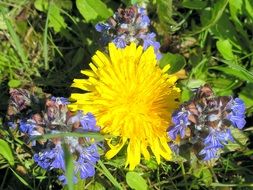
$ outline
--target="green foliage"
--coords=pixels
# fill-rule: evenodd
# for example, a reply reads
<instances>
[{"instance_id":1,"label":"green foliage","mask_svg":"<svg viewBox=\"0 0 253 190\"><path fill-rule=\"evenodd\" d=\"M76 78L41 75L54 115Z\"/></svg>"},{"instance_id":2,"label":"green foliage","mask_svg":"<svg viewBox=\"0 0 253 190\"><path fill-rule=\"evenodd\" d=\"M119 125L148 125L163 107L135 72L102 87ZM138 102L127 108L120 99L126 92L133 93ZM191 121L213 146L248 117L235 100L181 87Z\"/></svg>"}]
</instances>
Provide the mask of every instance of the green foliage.
<instances>
[{"instance_id":1,"label":"green foliage","mask_svg":"<svg viewBox=\"0 0 253 190\"><path fill-rule=\"evenodd\" d=\"M8 162L12 167L14 164L14 159L11 148L7 142L1 139L0 140L0 153Z\"/></svg>"},{"instance_id":2,"label":"green foliage","mask_svg":"<svg viewBox=\"0 0 253 190\"><path fill-rule=\"evenodd\" d=\"M79 11L86 21L88 22L92 21L97 22L103 20L105 20L111 16L112 16L112 11L110 11L102 1L98 0L95 1L91 0L76 0L76 5Z\"/></svg>"},{"instance_id":3,"label":"green foliage","mask_svg":"<svg viewBox=\"0 0 253 190\"><path fill-rule=\"evenodd\" d=\"M183 0L182 5L183 7L191 9L202 9L206 7L207 3L206 1L198 0Z\"/></svg>"},{"instance_id":4,"label":"green foliage","mask_svg":"<svg viewBox=\"0 0 253 190\"><path fill-rule=\"evenodd\" d=\"M8 86L11 88L16 88L20 87L21 83L21 81L19 80L11 79L10 81L9 79Z\"/></svg>"},{"instance_id":5,"label":"green foliage","mask_svg":"<svg viewBox=\"0 0 253 190\"><path fill-rule=\"evenodd\" d=\"M252 161L253 152L252 148L253 80L253 3L249 0L207 0L183 0L179 1L165 0L95 0L51 0L19 1L5 0L0 2L0 79L3 95L8 93L8 89L23 86L36 86L53 95L69 96L70 84L74 78L79 78L79 71L88 67L91 57L99 47L99 34L95 32L94 25L99 21L107 20L118 7L137 3L146 5L151 20L152 30L159 34L157 39L161 42L163 57L158 65L162 68L170 63L171 67L168 73L172 74L184 69L187 78L183 77L177 80L182 92L181 102L188 101L191 97L193 90L206 83L211 84L217 95L229 95L243 99L247 109L247 118L248 124L243 132L236 129L231 130L236 142L229 142L216 163L208 163L199 161L198 155L188 152L183 155L175 156L172 161L162 160L159 166L153 157L148 161L142 160L140 165L133 172L125 168L125 155L119 155L110 160L106 160L103 156L96 167L96 175L86 180L79 180L77 185L72 184L73 165L70 153L65 150L66 173L69 182L65 189L87 189L91 190L106 189L226 189L230 188L239 189L251 189L253 184ZM1 189L14 189L18 187L22 189L58 189L62 188L57 179L58 173L54 171L46 171L36 166L32 158L32 151L29 143L34 139L27 139L23 142L24 137L15 130L6 132L2 126L0 133L0 166L2 174L7 176L0 180ZM46 139L58 136L62 137L71 135L80 137L80 134L51 134L36 138ZM1 117L5 115L7 99L1 95ZM107 138L102 135L88 133L84 137L91 137L99 141Z\"/></svg>"},{"instance_id":6,"label":"green foliage","mask_svg":"<svg viewBox=\"0 0 253 190\"><path fill-rule=\"evenodd\" d=\"M192 34L196 34L208 29L212 26L219 20L223 13L223 12L225 9L228 2L228 0L219 0L221 1L217 1L212 7L211 11L208 15L204 15L203 20L202 19L203 26L196 28Z\"/></svg>"},{"instance_id":7,"label":"green foliage","mask_svg":"<svg viewBox=\"0 0 253 190\"><path fill-rule=\"evenodd\" d=\"M133 172L128 172L126 175L126 181L129 186L133 189L138 190L147 190L148 187L146 183L145 179L143 179L141 175L139 173Z\"/></svg>"},{"instance_id":8,"label":"green foliage","mask_svg":"<svg viewBox=\"0 0 253 190\"><path fill-rule=\"evenodd\" d=\"M68 146L64 144L63 148L64 152L64 156L66 169L66 177L68 190L74 190L74 165L72 155L69 151L67 147Z\"/></svg>"},{"instance_id":9,"label":"green foliage","mask_svg":"<svg viewBox=\"0 0 253 190\"><path fill-rule=\"evenodd\" d=\"M230 40L218 40L220 41L216 41L218 42L216 43L218 51L220 52L224 59L229 60L234 60L235 58L232 50L232 46L230 42L228 41Z\"/></svg>"},{"instance_id":10,"label":"green foliage","mask_svg":"<svg viewBox=\"0 0 253 190\"><path fill-rule=\"evenodd\" d=\"M169 74L173 74L184 68L184 67L186 64L185 58L182 55L178 54L174 54L168 53L164 55L163 56L159 63L159 66L162 68L166 66L168 64L170 65L170 69L168 71Z\"/></svg>"}]
</instances>

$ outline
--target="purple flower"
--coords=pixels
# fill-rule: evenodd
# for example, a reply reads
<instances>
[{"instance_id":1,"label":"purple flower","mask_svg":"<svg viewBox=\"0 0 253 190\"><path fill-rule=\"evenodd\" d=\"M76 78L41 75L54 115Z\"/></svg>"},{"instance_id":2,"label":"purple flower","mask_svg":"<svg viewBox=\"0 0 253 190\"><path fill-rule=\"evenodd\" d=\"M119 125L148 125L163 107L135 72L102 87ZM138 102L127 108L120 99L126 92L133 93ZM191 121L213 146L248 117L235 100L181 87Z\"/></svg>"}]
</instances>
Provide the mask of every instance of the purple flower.
<instances>
[{"instance_id":1,"label":"purple flower","mask_svg":"<svg viewBox=\"0 0 253 190\"><path fill-rule=\"evenodd\" d=\"M82 179L87 179L85 178L90 177L94 176L95 172L95 169L93 164L91 163L86 162L86 161L81 158L80 157L76 163L75 161L75 166L76 168L75 173L81 172L80 173L81 180Z\"/></svg>"},{"instance_id":2,"label":"purple flower","mask_svg":"<svg viewBox=\"0 0 253 190\"><path fill-rule=\"evenodd\" d=\"M22 133L25 133L31 135L36 126L36 125L35 121L34 121L30 119L26 120L28 121L21 120L20 123L19 128Z\"/></svg>"},{"instance_id":3,"label":"purple flower","mask_svg":"<svg viewBox=\"0 0 253 190\"><path fill-rule=\"evenodd\" d=\"M95 29L99 32L103 32L108 31L111 27L109 24L105 23L99 23L95 25Z\"/></svg>"},{"instance_id":4,"label":"purple flower","mask_svg":"<svg viewBox=\"0 0 253 190\"><path fill-rule=\"evenodd\" d=\"M217 154L218 150L224 147L224 145L228 143L228 141L234 141L233 137L231 133L230 129L225 129L222 131L218 131L214 129L211 129L209 134L204 140L204 144L205 146L199 154L200 155L205 155L204 160L210 160L214 158L217 158L218 156Z\"/></svg>"},{"instance_id":5,"label":"purple flower","mask_svg":"<svg viewBox=\"0 0 253 190\"><path fill-rule=\"evenodd\" d=\"M122 48L126 47L125 36L123 35L117 37L112 41L118 48Z\"/></svg>"},{"instance_id":6,"label":"purple flower","mask_svg":"<svg viewBox=\"0 0 253 190\"><path fill-rule=\"evenodd\" d=\"M94 144L91 145L82 149L84 150L81 153L80 151L80 156L82 159L94 164L99 160L100 156L98 153L97 146Z\"/></svg>"},{"instance_id":7,"label":"purple flower","mask_svg":"<svg viewBox=\"0 0 253 190\"><path fill-rule=\"evenodd\" d=\"M185 111L177 111L179 112L175 112L172 117L172 120L174 124L174 126L169 130L168 135L169 135L171 139L175 140L177 135L180 134L180 137L183 138L184 138L185 134L185 129L186 131L187 125L189 125L190 124L188 120L188 113Z\"/></svg>"},{"instance_id":8,"label":"purple flower","mask_svg":"<svg viewBox=\"0 0 253 190\"><path fill-rule=\"evenodd\" d=\"M48 170L55 169L60 169L65 170L64 156L64 152L62 148L60 143L53 148L54 149L44 150L44 151L34 155L34 157L33 157L35 161L40 166L45 169L50 169Z\"/></svg>"},{"instance_id":9,"label":"purple flower","mask_svg":"<svg viewBox=\"0 0 253 190\"><path fill-rule=\"evenodd\" d=\"M53 97L55 96L51 97L51 100L55 102L56 104L61 105L65 105L69 104L68 99L69 98L59 97Z\"/></svg>"},{"instance_id":10,"label":"purple flower","mask_svg":"<svg viewBox=\"0 0 253 190\"><path fill-rule=\"evenodd\" d=\"M208 161L206 160L210 160L214 158L217 158L218 156L217 154L218 148L206 148L202 149L199 153L199 155L204 155L204 156L203 160Z\"/></svg>"},{"instance_id":11,"label":"purple flower","mask_svg":"<svg viewBox=\"0 0 253 190\"><path fill-rule=\"evenodd\" d=\"M179 154L179 145L171 142L170 141L169 146L174 153Z\"/></svg>"},{"instance_id":12,"label":"purple flower","mask_svg":"<svg viewBox=\"0 0 253 190\"><path fill-rule=\"evenodd\" d=\"M17 126L15 122L11 121L8 121L7 124L10 128L15 129L16 129Z\"/></svg>"},{"instance_id":13,"label":"purple flower","mask_svg":"<svg viewBox=\"0 0 253 190\"><path fill-rule=\"evenodd\" d=\"M83 179L94 176L95 172L95 166L94 166L99 159L100 157L97 150L97 146L93 144L94 145L88 146L90 147L83 148L82 152L80 154L79 158L75 164L75 173L81 172L80 173L80 177Z\"/></svg>"},{"instance_id":14,"label":"purple flower","mask_svg":"<svg viewBox=\"0 0 253 190\"><path fill-rule=\"evenodd\" d=\"M245 126L246 122L245 117L245 107L244 103L241 99L237 98L236 97L233 101L233 98L230 107L231 105L231 112L228 114L227 119L231 121L232 125L240 129L241 129Z\"/></svg>"},{"instance_id":15,"label":"purple flower","mask_svg":"<svg viewBox=\"0 0 253 190\"><path fill-rule=\"evenodd\" d=\"M155 40L156 34L154 33L150 33L146 34L141 34L140 37L143 41L143 46L144 50L151 46L153 46L157 56L158 61L160 58L161 60L161 56L162 56L160 52L159 51L161 45L160 44L160 43Z\"/></svg>"},{"instance_id":16,"label":"purple flower","mask_svg":"<svg viewBox=\"0 0 253 190\"><path fill-rule=\"evenodd\" d=\"M77 112L77 114L69 119L68 124L73 124L77 122L80 122L81 125L85 132L86 131L92 132L96 132L100 131L100 129L96 124L96 120L95 116L91 113L87 113L85 116L82 111L78 111L80 112Z\"/></svg>"},{"instance_id":17,"label":"purple flower","mask_svg":"<svg viewBox=\"0 0 253 190\"><path fill-rule=\"evenodd\" d=\"M60 175L58 178L59 182L60 180L62 184L65 185L67 184L67 179L65 175ZM73 183L77 183L78 179L76 176L73 176Z\"/></svg>"},{"instance_id":18,"label":"purple flower","mask_svg":"<svg viewBox=\"0 0 253 190\"><path fill-rule=\"evenodd\" d=\"M92 113L88 113L82 117L80 121L80 122L82 126L85 131L96 132L100 131L100 129L97 125L96 127L96 121L95 117Z\"/></svg>"},{"instance_id":19,"label":"purple flower","mask_svg":"<svg viewBox=\"0 0 253 190\"><path fill-rule=\"evenodd\" d=\"M141 7L138 8L138 13L140 14L141 18L141 22L140 23L141 27L148 27L150 24L150 20L148 16L147 15L146 9Z\"/></svg>"},{"instance_id":20,"label":"purple flower","mask_svg":"<svg viewBox=\"0 0 253 190\"><path fill-rule=\"evenodd\" d=\"M54 147L56 148L53 148L50 152L52 158L53 156L53 159L50 165L51 168L49 169L58 168L64 170L65 170L64 156L64 152L62 148L61 144L58 144Z\"/></svg>"},{"instance_id":21,"label":"purple flower","mask_svg":"<svg viewBox=\"0 0 253 190\"><path fill-rule=\"evenodd\" d=\"M156 34L152 32L153 33L149 33L144 35L145 34L140 35L140 37L143 41L143 48L146 49L150 46L153 46L155 51L159 50L160 46L160 43L156 41L155 40Z\"/></svg>"},{"instance_id":22,"label":"purple flower","mask_svg":"<svg viewBox=\"0 0 253 190\"><path fill-rule=\"evenodd\" d=\"M245 126L246 122L245 119L235 115L231 114L229 114L227 118L232 122L233 126L237 127L237 128L241 129Z\"/></svg>"}]
</instances>

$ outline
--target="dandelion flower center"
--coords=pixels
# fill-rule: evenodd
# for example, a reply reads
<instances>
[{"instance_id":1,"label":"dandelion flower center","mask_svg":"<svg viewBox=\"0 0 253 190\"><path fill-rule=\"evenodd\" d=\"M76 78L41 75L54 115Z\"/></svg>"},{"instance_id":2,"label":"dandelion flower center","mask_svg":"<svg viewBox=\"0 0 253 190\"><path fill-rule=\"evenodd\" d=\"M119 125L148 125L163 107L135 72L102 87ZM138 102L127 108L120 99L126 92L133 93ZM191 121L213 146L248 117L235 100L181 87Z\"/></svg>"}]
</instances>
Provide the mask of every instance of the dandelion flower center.
<instances>
[{"instance_id":1,"label":"dandelion flower center","mask_svg":"<svg viewBox=\"0 0 253 190\"><path fill-rule=\"evenodd\" d=\"M145 52L141 46L136 47L134 43L123 49L116 48L114 44L110 42L109 47L109 56L99 51L92 58L93 63L89 63L92 70L85 70L81 72L90 78L86 79L75 79L71 87L76 87L88 92L82 94L74 93L70 97L76 101L69 106L73 111L77 110L81 110L92 113L96 116L98 124L101 128L102 133L113 135L120 140L115 143L113 139L108 139L108 143L110 150L106 153L106 157L110 159L116 155L126 143L127 147L127 158L126 165L129 165L130 170L134 169L140 162L141 153L145 159L149 159L151 151L156 158L157 162L160 163L160 156L170 160L172 152L168 146L168 139L166 131L171 122L171 114L178 106L177 100L180 90L174 85L177 79L176 76L171 76L165 73L168 67L162 70L158 67L155 53L153 48L149 47Z\"/></svg>"}]
</instances>

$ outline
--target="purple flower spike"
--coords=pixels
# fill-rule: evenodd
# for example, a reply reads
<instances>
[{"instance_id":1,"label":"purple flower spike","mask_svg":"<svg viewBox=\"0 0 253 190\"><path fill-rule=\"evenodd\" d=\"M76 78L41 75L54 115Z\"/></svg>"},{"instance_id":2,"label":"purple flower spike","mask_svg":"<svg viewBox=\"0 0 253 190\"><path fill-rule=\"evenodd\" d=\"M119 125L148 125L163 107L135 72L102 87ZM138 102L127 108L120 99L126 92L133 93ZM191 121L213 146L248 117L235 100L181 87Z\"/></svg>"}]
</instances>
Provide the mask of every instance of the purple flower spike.
<instances>
[{"instance_id":1,"label":"purple flower spike","mask_svg":"<svg viewBox=\"0 0 253 190\"><path fill-rule=\"evenodd\" d=\"M142 45L145 51L149 46L153 46L157 55L157 59L161 59L162 55L159 51L160 43L155 40L155 33L148 33L148 28L150 24L150 20L148 16L145 8L134 5L128 8L123 9L119 8L115 13L113 17L109 18L106 23L98 23L95 27L97 31L102 33L101 42L107 43L112 42L119 48L124 48L132 42L134 42L138 45Z\"/></svg>"},{"instance_id":2,"label":"purple flower spike","mask_svg":"<svg viewBox=\"0 0 253 190\"><path fill-rule=\"evenodd\" d=\"M169 129L168 134L172 140L175 140L178 134L181 137L180 142L176 141L170 142L170 146L174 151L178 152L178 148L174 150L172 144L176 146L187 144L192 148L194 152L201 150L198 154L202 156L205 161L210 160L218 157L225 145L226 145L230 142L234 142L230 127L233 126L242 129L246 123L245 118L245 107L244 103L241 99L237 98L233 99L233 96L215 96L214 92L210 85L206 84L201 87L195 91L195 96L190 100L181 105L179 110L173 114L172 119L174 125ZM155 36L154 35L150 35L151 39ZM187 130L187 136L186 133L186 128Z\"/></svg>"}]
</instances>

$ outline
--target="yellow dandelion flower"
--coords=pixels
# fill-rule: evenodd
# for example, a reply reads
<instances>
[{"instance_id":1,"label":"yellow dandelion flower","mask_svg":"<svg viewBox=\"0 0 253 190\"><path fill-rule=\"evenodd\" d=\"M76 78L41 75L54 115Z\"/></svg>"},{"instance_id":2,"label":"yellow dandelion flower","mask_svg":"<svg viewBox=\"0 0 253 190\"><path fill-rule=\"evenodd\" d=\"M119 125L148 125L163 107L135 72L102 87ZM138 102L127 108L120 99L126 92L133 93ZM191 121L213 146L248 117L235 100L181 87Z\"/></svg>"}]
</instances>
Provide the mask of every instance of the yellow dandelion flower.
<instances>
[{"instance_id":1,"label":"yellow dandelion flower","mask_svg":"<svg viewBox=\"0 0 253 190\"><path fill-rule=\"evenodd\" d=\"M81 110L92 113L96 116L98 124L101 128L102 133L111 135L118 138L117 143L114 138L108 139L107 142L110 149L105 156L109 159L115 156L121 150L124 145L127 145L127 155L126 164L131 171L140 163L141 153L148 161L151 151L159 164L161 156L167 160L171 159L171 151L168 145L168 139L166 130L171 123L171 114L178 106L177 99L181 90L174 85L178 77L169 75L165 73L169 67L162 69L158 67L155 53L152 47L143 52L143 48L133 43L123 49L118 49L113 43L109 43L109 56L99 51L91 58L93 63L89 63L92 70L84 70L80 72L89 77L86 79L74 79L73 86L88 92L82 94L78 93L72 93L70 98L77 101L69 105L71 111Z\"/></svg>"}]
</instances>

